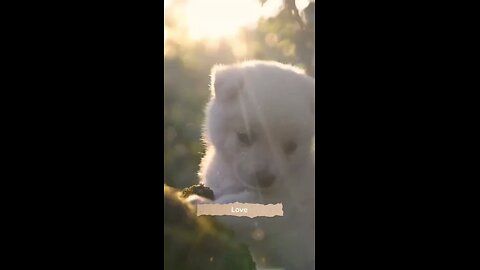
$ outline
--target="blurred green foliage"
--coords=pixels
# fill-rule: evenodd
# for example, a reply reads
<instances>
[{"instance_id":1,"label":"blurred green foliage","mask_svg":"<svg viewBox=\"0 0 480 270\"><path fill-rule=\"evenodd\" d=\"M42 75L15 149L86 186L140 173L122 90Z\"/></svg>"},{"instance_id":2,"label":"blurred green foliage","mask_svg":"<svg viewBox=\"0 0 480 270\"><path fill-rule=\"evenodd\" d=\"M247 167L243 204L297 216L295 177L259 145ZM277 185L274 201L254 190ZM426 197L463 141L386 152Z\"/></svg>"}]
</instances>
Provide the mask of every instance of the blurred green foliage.
<instances>
[{"instance_id":1,"label":"blurred green foliage","mask_svg":"<svg viewBox=\"0 0 480 270\"><path fill-rule=\"evenodd\" d=\"M212 217L206 216L196 217L193 206L184 201L177 190L164 186L164 205L165 209L164 222L164 269L171 270L242 270L255 270L256 268L247 246L237 241L232 231L229 230L217 223Z\"/></svg>"},{"instance_id":2,"label":"blurred green foliage","mask_svg":"<svg viewBox=\"0 0 480 270\"><path fill-rule=\"evenodd\" d=\"M309 75L314 76L314 66L313 62L315 41L314 17L315 1L311 2L304 12L296 13L294 1L286 0L283 10L279 12L277 16L266 19L261 19L255 29L243 29L238 42L223 40L213 47L204 41L194 41L186 39L167 39L165 46L169 48L164 60L164 150L164 181L167 185L178 188L188 187L198 182L197 173L199 164L204 151L201 139L202 123L204 116L204 109L210 95L209 88L209 75L211 67L215 64L228 64L247 59L273 60L297 65L303 67ZM171 28L175 29L175 24L167 17L168 23ZM238 49L239 44L243 46L243 54L239 56ZM179 26L177 30L180 34L184 30Z\"/></svg>"}]
</instances>

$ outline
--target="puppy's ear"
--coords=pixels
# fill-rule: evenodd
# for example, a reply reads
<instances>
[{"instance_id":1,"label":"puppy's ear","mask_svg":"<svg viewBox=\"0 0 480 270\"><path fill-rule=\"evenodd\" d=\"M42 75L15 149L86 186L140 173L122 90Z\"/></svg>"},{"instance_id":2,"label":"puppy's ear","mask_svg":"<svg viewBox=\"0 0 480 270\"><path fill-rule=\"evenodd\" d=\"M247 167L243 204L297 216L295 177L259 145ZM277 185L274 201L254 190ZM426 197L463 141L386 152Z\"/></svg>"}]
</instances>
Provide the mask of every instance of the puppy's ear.
<instances>
[{"instance_id":1,"label":"puppy's ear","mask_svg":"<svg viewBox=\"0 0 480 270\"><path fill-rule=\"evenodd\" d=\"M224 101L230 100L236 97L239 91L243 88L244 84L243 74L239 68L232 67L219 65L217 65L212 68L211 75L211 92L212 96L219 100Z\"/></svg>"}]
</instances>

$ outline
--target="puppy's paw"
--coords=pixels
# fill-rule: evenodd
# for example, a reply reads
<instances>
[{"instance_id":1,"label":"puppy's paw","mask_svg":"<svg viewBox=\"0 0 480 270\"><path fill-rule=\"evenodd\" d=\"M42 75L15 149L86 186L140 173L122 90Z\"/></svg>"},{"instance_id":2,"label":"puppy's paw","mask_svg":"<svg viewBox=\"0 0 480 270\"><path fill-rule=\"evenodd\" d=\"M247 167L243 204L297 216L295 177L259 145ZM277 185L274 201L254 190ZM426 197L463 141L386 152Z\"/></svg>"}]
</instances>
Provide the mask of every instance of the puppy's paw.
<instances>
[{"instance_id":1,"label":"puppy's paw","mask_svg":"<svg viewBox=\"0 0 480 270\"><path fill-rule=\"evenodd\" d=\"M215 200L215 203L223 204L239 202L248 203L254 203L256 200L255 192L254 194L252 191L246 191L246 190L239 193L229 194L224 195Z\"/></svg>"},{"instance_id":2,"label":"puppy's paw","mask_svg":"<svg viewBox=\"0 0 480 270\"><path fill-rule=\"evenodd\" d=\"M192 204L193 205L204 204L208 204L213 203L213 201L207 198L194 194L195 195L191 195L186 198L186 201Z\"/></svg>"}]
</instances>

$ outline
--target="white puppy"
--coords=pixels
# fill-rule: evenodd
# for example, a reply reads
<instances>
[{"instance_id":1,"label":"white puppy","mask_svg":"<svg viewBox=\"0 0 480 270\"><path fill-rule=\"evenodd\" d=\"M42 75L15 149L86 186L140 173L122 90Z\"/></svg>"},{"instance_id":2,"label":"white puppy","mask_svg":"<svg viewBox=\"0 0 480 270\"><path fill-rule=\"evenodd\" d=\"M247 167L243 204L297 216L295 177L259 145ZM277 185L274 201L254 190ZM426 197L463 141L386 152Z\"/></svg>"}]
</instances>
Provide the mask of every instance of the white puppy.
<instances>
[{"instance_id":1,"label":"white puppy","mask_svg":"<svg viewBox=\"0 0 480 270\"><path fill-rule=\"evenodd\" d=\"M281 267L287 270L297 270L314 269L314 234L315 166L313 145L315 133L315 80L297 68L275 62L257 61L249 61L229 66L216 66L212 69L211 98L206 110L206 120L204 128L204 138L207 148L206 154L202 161L199 175L202 183L214 191L216 203L246 202L267 204L272 203L283 203L284 216L271 218L265 217L254 218L227 216L218 218L237 232L240 238L248 243L258 267Z\"/></svg>"}]
</instances>

